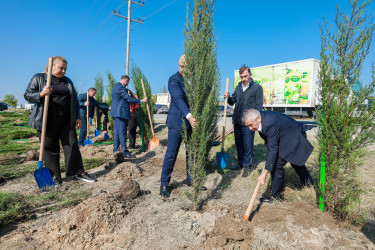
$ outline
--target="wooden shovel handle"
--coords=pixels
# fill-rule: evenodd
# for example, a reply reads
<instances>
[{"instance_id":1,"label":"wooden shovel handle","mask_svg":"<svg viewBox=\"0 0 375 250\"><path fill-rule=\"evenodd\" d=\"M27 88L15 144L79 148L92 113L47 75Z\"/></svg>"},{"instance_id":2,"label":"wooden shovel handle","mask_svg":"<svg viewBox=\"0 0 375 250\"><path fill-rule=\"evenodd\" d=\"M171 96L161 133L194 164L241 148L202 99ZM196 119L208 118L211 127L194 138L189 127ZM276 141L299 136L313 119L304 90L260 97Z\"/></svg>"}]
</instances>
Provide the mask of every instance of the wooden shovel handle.
<instances>
[{"instance_id":1,"label":"wooden shovel handle","mask_svg":"<svg viewBox=\"0 0 375 250\"><path fill-rule=\"evenodd\" d=\"M249 204L245 214L244 217L248 222L249 218L249 217L253 206L257 195L259 191L260 187L260 183L258 180L257 185L255 189Z\"/></svg>"},{"instance_id":2,"label":"wooden shovel handle","mask_svg":"<svg viewBox=\"0 0 375 250\"><path fill-rule=\"evenodd\" d=\"M87 119L87 136L89 136L89 104L86 109L87 109L86 115ZM89 102L89 93L88 92L90 91L87 91L87 102Z\"/></svg>"},{"instance_id":3,"label":"wooden shovel handle","mask_svg":"<svg viewBox=\"0 0 375 250\"><path fill-rule=\"evenodd\" d=\"M226 122L226 112L228 100L228 96L226 99L225 97L224 113L224 122L223 126L222 139L222 149L224 149L225 132ZM229 78L227 78L226 83L226 92L228 92L229 84Z\"/></svg>"},{"instance_id":4,"label":"wooden shovel handle","mask_svg":"<svg viewBox=\"0 0 375 250\"><path fill-rule=\"evenodd\" d=\"M50 95L47 95L43 98L45 98L44 103L43 120L42 123L42 131L40 147L39 161L43 161L44 149L45 140L46 134L46 129L48 112L48 108ZM48 60L48 64L47 81L47 85L45 86L49 87L51 86L52 70L53 61L53 57L49 57Z\"/></svg>"},{"instance_id":5,"label":"wooden shovel handle","mask_svg":"<svg viewBox=\"0 0 375 250\"><path fill-rule=\"evenodd\" d=\"M149 106L147 101L146 105L148 113L149 121L150 121L150 125L152 130L153 138L155 138L153 126L151 118L151 116ZM143 87L144 99L146 96L145 88L144 86L143 79L141 79L142 89Z\"/></svg>"}]
</instances>

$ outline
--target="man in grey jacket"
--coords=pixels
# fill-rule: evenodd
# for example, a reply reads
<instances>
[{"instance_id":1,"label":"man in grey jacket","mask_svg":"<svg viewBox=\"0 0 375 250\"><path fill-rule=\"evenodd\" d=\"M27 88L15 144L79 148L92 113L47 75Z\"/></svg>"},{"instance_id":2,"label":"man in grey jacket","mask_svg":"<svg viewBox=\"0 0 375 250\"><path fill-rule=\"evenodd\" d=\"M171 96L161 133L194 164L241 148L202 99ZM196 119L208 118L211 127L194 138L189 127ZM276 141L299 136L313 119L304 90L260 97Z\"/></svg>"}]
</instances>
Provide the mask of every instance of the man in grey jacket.
<instances>
[{"instance_id":1,"label":"man in grey jacket","mask_svg":"<svg viewBox=\"0 0 375 250\"><path fill-rule=\"evenodd\" d=\"M224 92L224 98L228 98L228 104L235 105L234 113L232 119L234 127L235 143L237 150L238 165L231 167L230 170L239 170L245 168L242 177L246 177L249 175L252 164L254 136L254 132L252 131L243 123L242 118L244 111L251 108L260 111L263 109L263 90L261 86L253 81L250 68L244 65L239 70L239 72L241 79L231 97L229 92Z\"/></svg>"}]
</instances>

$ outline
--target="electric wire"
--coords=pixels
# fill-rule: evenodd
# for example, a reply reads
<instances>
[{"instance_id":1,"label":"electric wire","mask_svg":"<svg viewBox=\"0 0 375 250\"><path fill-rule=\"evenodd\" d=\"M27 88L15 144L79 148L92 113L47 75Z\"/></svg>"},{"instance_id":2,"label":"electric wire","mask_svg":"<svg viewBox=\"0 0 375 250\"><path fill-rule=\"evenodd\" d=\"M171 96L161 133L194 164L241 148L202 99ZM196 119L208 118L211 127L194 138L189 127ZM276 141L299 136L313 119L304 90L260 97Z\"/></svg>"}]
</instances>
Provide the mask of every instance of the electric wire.
<instances>
[{"instance_id":1,"label":"electric wire","mask_svg":"<svg viewBox=\"0 0 375 250\"><path fill-rule=\"evenodd\" d=\"M86 18L94 6L96 4L97 0L95 0L91 6L85 14L83 18L82 18L80 22L76 27L71 33L61 47L58 51L59 53L57 54L62 54L64 51L65 47L71 39L76 32L77 34L78 29Z\"/></svg>"}]
</instances>

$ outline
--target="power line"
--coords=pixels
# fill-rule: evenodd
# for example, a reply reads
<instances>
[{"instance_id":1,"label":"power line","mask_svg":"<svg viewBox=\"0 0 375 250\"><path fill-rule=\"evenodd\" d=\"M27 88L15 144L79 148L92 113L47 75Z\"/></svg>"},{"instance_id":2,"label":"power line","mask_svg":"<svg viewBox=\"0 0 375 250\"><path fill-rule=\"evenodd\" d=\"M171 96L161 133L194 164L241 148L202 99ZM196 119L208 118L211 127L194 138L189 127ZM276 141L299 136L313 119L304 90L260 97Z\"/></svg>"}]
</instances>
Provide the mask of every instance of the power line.
<instances>
[{"instance_id":1,"label":"power line","mask_svg":"<svg viewBox=\"0 0 375 250\"><path fill-rule=\"evenodd\" d=\"M96 32L103 24L107 22L110 17L111 17L112 13L110 14L109 14L105 20L89 35L74 51L72 52L75 52L84 45L91 36L96 33Z\"/></svg>"},{"instance_id":2,"label":"power line","mask_svg":"<svg viewBox=\"0 0 375 250\"><path fill-rule=\"evenodd\" d=\"M91 6L85 14L81 21L80 22L76 27L76 29L74 29L68 37L66 41L65 41L60 49L58 54L62 54L63 50L64 51L66 43L67 45L68 43L73 36L73 34L75 34L78 30L78 29L83 22L86 18L91 10L94 6L97 1L98 0L95 0Z\"/></svg>"},{"instance_id":3,"label":"power line","mask_svg":"<svg viewBox=\"0 0 375 250\"><path fill-rule=\"evenodd\" d=\"M88 24L86 24L84 28L81 30L80 34L83 34L87 28L97 16L103 9L105 6L109 1L110 0L107 0L102 6L95 14L91 19ZM90 34L88 38L87 37L83 43L85 43L89 37L91 37L93 33L95 33L98 28L94 31L94 32ZM81 44L79 47L80 47L83 45ZM100 27L103 23L102 24L98 26ZM67 54L69 53L68 51Z\"/></svg>"}]
</instances>

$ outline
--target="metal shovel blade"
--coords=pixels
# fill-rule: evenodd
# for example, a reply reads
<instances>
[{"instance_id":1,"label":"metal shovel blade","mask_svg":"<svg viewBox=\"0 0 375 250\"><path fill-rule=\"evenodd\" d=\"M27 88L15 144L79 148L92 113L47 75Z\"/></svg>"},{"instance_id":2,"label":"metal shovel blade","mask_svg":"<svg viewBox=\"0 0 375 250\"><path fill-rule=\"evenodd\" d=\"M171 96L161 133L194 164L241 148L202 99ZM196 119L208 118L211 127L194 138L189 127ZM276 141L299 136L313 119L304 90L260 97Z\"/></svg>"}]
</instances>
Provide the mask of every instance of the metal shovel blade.
<instances>
[{"instance_id":1,"label":"metal shovel blade","mask_svg":"<svg viewBox=\"0 0 375 250\"><path fill-rule=\"evenodd\" d=\"M107 140L110 138L108 134L108 133L107 131L104 135L104 139Z\"/></svg>"},{"instance_id":2,"label":"metal shovel blade","mask_svg":"<svg viewBox=\"0 0 375 250\"><path fill-rule=\"evenodd\" d=\"M160 145L160 143L159 139L155 138L155 135L154 138L150 140L149 145L149 150L152 150L159 145Z\"/></svg>"},{"instance_id":3,"label":"metal shovel blade","mask_svg":"<svg viewBox=\"0 0 375 250\"><path fill-rule=\"evenodd\" d=\"M45 191L51 188L54 188L55 186L54 182L48 169L43 167L43 161L38 161L38 170L37 168L34 172L34 176L38 186L42 191Z\"/></svg>"},{"instance_id":4,"label":"metal shovel blade","mask_svg":"<svg viewBox=\"0 0 375 250\"><path fill-rule=\"evenodd\" d=\"M92 139L91 141L89 138L89 136L87 136L87 140L84 140L84 146L89 145L93 145Z\"/></svg>"},{"instance_id":5,"label":"metal shovel blade","mask_svg":"<svg viewBox=\"0 0 375 250\"><path fill-rule=\"evenodd\" d=\"M222 147L222 151L217 153L217 157L216 155L218 166L222 169L224 169L227 165L229 160L228 155L226 152L225 154L223 148Z\"/></svg>"},{"instance_id":6,"label":"metal shovel blade","mask_svg":"<svg viewBox=\"0 0 375 250\"><path fill-rule=\"evenodd\" d=\"M96 137L100 135L102 133L96 128L95 132L94 132Z\"/></svg>"}]
</instances>

